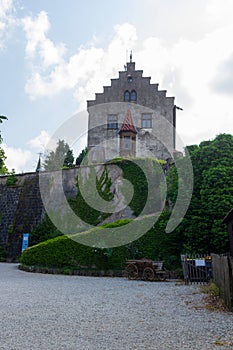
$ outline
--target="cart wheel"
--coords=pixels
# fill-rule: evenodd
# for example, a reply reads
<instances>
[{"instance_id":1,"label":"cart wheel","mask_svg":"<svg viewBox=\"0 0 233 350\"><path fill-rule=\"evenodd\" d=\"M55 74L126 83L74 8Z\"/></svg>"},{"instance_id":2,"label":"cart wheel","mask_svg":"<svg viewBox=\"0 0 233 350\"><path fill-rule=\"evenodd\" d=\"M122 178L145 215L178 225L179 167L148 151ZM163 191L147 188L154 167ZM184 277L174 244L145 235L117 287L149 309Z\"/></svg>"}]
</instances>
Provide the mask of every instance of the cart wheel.
<instances>
[{"instance_id":1,"label":"cart wheel","mask_svg":"<svg viewBox=\"0 0 233 350\"><path fill-rule=\"evenodd\" d=\"M155 277L153 269L149 267L146 267L143 271L143 277L142 275L143 280L153 281Z\"/></svg>"},{"instance_id":2,"label":"cart wheel","mask_svg":"<svg viewBox=\"0 0 233 350\"><path fill-rule=\"evenodd\" d=\"M165 274L158 273L157 276L158 281L165 281L166 279L166 274L164 273Z\"/></svg>"},{"instance_id":3,"label":"cart wheel","mask_svg":"<svg viewBox=\"0 0 233 350\"><path fill-rule=\"evenodd\" d=\"M126 272L127 272L128 279L132 280L137 279L138 275L138 270L137 266L133 264L129 264L126 268Z\"/></svg>"}]
</instances>

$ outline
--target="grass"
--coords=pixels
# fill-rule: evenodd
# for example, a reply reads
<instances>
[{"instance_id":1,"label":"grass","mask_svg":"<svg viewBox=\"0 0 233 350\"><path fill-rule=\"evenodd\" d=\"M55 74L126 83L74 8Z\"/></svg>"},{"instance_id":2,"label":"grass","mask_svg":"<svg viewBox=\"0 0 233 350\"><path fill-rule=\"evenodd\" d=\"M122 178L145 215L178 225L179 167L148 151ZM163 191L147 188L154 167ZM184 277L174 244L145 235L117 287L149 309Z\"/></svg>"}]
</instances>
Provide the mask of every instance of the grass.
<instances>
[{"instance_id":1,"label":"grass","mask_svg":"<svg viewBox=\"0 0 233 350\"><path fill-rule=\"evenodd\" d=\"M200 288L202 293L209 294L211 294L217 297L220 294L219 289L215 283L212 282L206 285L201 286Z\"/></svg>"},{"instance_id":2,"label":"grass","mask_svg":"<svg viewBox=\"0 0 233 350\"><path fill-rule=\"evenodd\" d=\"M220 297L220 293L219 289L215 283L212 282L208 284L201 286L200 289L202 293L206 294L205 298L204 296L205 307L207 310L214 311L222 311L226 312L227 310L226 306L225 306L223 301Z\"/></svg>"},{"instance_id":3,"label":"grass","mask_svg":"<svg viewBox=\"0 0 233 350\"><path fill-rule=\"evenodd\" d=\"M214 343L214 345L219 346L233 346L233 342L225 341L219 340L221 339L216 339Z\"/></svg>"}]
</instances>

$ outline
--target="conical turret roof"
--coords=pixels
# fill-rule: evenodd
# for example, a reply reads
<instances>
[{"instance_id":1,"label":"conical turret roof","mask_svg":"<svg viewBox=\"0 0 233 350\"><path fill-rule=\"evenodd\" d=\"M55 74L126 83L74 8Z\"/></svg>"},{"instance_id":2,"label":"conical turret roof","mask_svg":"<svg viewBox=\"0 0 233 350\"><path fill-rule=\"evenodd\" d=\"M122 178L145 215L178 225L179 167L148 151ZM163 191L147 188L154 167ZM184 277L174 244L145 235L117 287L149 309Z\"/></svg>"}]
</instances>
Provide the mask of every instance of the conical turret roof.
<instances>
[{"instance_id":1,"label":"conical turret roof","mask_svg":"<svg viewBox=\"0 0 233 350\"><path fill-rule=\"evenodd\" d=\"M133 122L131 114L130 108L128 108L123 122L121 127L119 133L124 132L132 132L136 134L137 134L137 131L133 123Z\"/></svg>"}]
</instances>

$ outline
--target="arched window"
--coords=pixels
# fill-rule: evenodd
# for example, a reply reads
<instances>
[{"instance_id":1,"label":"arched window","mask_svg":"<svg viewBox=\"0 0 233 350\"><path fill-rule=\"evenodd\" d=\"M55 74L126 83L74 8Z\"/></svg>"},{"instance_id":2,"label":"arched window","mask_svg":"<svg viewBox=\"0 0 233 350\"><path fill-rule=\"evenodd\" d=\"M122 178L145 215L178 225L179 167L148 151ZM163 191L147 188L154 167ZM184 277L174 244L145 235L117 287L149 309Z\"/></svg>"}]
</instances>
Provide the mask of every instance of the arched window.
<instances>
[{"instance_id":1,"label":"arched window","mask_svg":"<svg viewBox=\"0 0 233 350\"><path fill-rule=\"evenodd\" d=\"M137 94L135 90L132 90L131 95L131 101L136 102L137 100Z\"/></svg>"},{"instance_id":2,"label":"arched window","mask_svg":"<svg viewBox=\"0 0 233 350\"><path fill-rule=\"evenodd\" d=\"M130 100L130 94L128 90L126 92L125 90L124 97L124 101L129 102Z\"/></svg>"}]
</instances>

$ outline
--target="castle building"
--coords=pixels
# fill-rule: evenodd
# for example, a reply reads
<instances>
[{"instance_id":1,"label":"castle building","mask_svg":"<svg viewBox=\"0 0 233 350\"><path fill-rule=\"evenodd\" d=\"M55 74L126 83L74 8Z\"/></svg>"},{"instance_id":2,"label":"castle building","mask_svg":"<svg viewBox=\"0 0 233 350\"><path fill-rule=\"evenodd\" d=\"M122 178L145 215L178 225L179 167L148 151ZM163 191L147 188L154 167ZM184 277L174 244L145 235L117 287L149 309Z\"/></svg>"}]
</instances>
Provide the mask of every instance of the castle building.
<instances>
[{"instance_id":1,"label":"castle building","mask_svg":"<svg viewBox=\"0 0 233 350\"><path fill-rule=\"evenodd\" d=\"M111 79L111 86L104 86L103 93L96 93L95 100L91 100L87 101L87 107L89 116L88 125L88 149L92 154L93 161L102 161L109 160L117 156L144 157L151 156L156 158L165 160L169 158L173 158L176 145L176 107L174 103L174 97L166 97L166 90L158 90L158 84L150 84L151 77L143 77L143 70L135 70L135 62L132 61L132 52L129 61L125 66L125 70L119 72L119 78Z\"/></svg>"}]
</instances>

